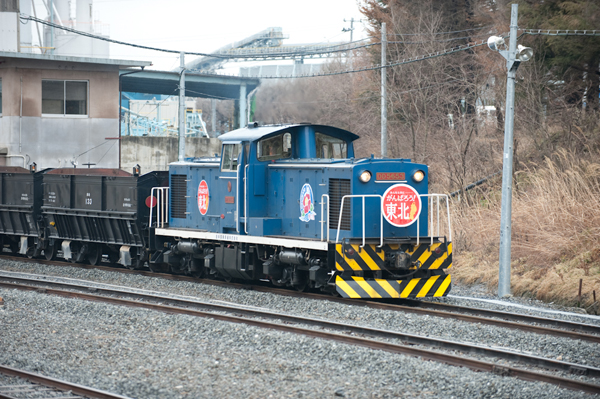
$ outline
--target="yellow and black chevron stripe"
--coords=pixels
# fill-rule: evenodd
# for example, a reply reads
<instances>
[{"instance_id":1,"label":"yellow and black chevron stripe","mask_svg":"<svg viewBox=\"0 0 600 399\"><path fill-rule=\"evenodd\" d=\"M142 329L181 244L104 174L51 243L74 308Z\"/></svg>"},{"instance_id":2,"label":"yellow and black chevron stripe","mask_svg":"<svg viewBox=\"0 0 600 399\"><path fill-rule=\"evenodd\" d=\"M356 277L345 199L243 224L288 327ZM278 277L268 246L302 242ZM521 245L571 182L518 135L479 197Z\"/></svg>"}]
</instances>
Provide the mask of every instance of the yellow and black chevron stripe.
<instances>
[{"instance_id":1,"label":"yellow and black chevron stripe","mask_svg":"<svg viewBox=\"0 0 600 399\"><path fill-rule=\"evenodd\" d=\"M406 298L439 297L445 296L449 293L451 286L451 275L438 275L427 278L417 278L406 280L365 279L361 277L353 276L346 278L342 278L339 274L336 278L336 290L343 298L369 299L374 298Z\"/></svg>"},{"instance_id":2,"label":"yellow and black chevron stripe","mask_svg":"<svg viewBox=\"0 0 600 399\"><path fill-rule=\"evenodd\" d=\"M375 271L384 269L385 252L393 251L398 249L398 245L386 245L379 249L376 244L367 244L364 248L360 248L360 244L353 244L349 245L337 244L335 257L336 263L336 269L339 271ZM411 250L405 251L411 255L410 264L419 264L421 269L449 269L452 265L452 243L447 243L447 251L443 251L440 255L435 254L435 249L445 244L435 242L432 246L429 242L422 243ZM344 251L345 248L351 247L354 251Z\"/></svg>"}]
</instances>

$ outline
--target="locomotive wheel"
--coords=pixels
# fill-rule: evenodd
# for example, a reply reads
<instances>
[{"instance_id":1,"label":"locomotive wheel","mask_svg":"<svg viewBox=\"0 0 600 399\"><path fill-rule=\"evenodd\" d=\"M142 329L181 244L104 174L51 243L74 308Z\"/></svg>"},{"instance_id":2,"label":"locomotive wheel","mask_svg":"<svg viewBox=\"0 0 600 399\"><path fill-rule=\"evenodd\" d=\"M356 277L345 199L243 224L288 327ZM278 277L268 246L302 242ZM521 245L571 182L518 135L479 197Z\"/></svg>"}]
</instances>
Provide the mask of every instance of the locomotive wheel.
<instances>
[{"instance_id":1,"label":"locomotive wheel","mask_svg":"<svg viewBox=\"0 0 600 399\"><path fill-rule=\"evenodd\" d=\"M168 273L170 268L169 268L168 264L160 263L150 263L149 261L148 265L149 269L153 272L158 273Z\"/></svg>"},{"instance_id":2,"label":"locomotive wheel","mask_svg":"<svg viewBox=\"0 0 600 399\"><path fill-rule=\"evenodd\" d=\"M277 280L273 278L270 279L272 284L277 287L284 287L285 285L285 283L281 283Z\"/></svg>"},{"instance_id":3,"label":"locomotive wheel","mask_svg":"<svg viewBox=\"0 0 600 399\"><path fill-rule=\"evenodd\" d=\"M56 259L57 252L57 248L56 244L49 244L44 250L44 255L46 260L52 260Z\"/></svg>"},{"instance_id":4,"label":"locomotive wheel","mask_svg":"<svg viewBox=\"0 0 600 399\"><path fill-rule=\"evenodd\" d=\"M299 292L306 292L308 289L308 285L306 282L301 284L295 285L293 287L294 289Z\"/></svg>"},{"instance_id":5,"label":"locomotive wheel","mask_svg":"<svg viewBox=\"0 0 600 399\"><path fill-rule=\"evenodd\" d=\"M101 262L102 258L102 251L100 246L98 245L93 244L89 244L88 249L87 259L90 265L97 265Z\"/></svg>"}]
</instances>

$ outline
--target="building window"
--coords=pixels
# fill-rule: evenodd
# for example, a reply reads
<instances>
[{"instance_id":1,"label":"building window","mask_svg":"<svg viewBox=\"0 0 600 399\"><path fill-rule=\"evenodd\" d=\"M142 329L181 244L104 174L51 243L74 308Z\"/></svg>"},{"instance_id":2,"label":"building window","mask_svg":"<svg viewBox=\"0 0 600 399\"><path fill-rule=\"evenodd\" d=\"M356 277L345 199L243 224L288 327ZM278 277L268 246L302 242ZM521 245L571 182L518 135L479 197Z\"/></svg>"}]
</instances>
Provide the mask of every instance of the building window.
<instances>
[{"instance_id":1,"label":"building window","mask_svg":"<svg viewBox=\"0 0 600 399\"><path fill-rule=\"evenodd\" d=\"M56 80L42 80L42 114L49 115L60 115L64 116L69 115L74 116L78 115L83 116L87 115L87 104L88 82L84 81Z\"/></svg>"}]
</instances>

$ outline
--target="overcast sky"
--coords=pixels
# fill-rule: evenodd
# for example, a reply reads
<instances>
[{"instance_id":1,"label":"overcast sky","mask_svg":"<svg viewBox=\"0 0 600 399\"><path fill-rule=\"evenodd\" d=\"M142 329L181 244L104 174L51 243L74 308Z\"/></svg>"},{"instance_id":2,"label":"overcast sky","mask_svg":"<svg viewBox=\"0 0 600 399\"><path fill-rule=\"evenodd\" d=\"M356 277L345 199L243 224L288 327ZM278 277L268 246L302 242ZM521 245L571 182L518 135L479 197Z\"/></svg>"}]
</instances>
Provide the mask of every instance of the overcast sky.
<instances>
[{"instance_id":1,"label":"overcast sky","mask_svg":"<svg viewBox=\"0 0 600 399\"><path fill-rule=\"evenodd\" d=\"M178 50L209 53L232 42L241 40L269 27L281 27L289 37L284 44L341 42L350 40L350 33L341 32L343 28L350 28L350 18L357 20L361 17L356 0L308 0L296 1L274 0L101 0L94 0L94 17L108 26L108 33L112 39L150 46ZM170 70L179 66L179 56L170 54L140 50L129 47L111 45L111 58L152 60L156 69ZM354 40L365 37L363 25L355 22Z\"/></svg>"}]
</instances>

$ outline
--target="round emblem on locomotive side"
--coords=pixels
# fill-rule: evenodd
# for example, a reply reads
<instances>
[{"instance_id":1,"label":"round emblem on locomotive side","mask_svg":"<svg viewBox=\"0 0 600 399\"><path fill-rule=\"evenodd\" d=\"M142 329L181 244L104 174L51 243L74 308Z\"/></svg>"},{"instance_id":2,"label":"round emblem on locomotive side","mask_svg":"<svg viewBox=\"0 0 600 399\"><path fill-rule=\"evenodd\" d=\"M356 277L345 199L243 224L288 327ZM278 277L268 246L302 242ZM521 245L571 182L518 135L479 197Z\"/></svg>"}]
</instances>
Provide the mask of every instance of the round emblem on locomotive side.
<instances>
[{"instance_id":1,"label":"round emblem on locomotive side","mask_svg":"<svg viewBox=\"0 0 600 399\"><path fill-rule=\"evenodd\" d=\"M407 227L414 223L419 217L422 207L421 199L418 193L412 186L405 184L396 184L387 189L383 196L381 212L382 211L383 215L388 222L394 226L399 227Z\"/></svg>"},{"instance_id":2,"label":"round emblem on locomotive side","mask_svg":"<svg viewBox=\"0 0 600 399\"><path fill-rule=\"evenodd\" d=\"M209 203L209 189L207 184L205 180L202 180L199 185L198 188L198 206L199 210L202 215L206 215L208 209Z\"/></svg>"},{"instance_id":3,"label":"round emblem on locomotive side","mask_svg":"<svg viewBox=\"0 0 600 399\"><path fill-rule=\"evenodd\" d=\"M303 185L300 194L300 216L299 218L301 221L308 222L315 219L316 213L314 210L314 201L312 187L307 183Z\"/></svg>"}]
</instances>

